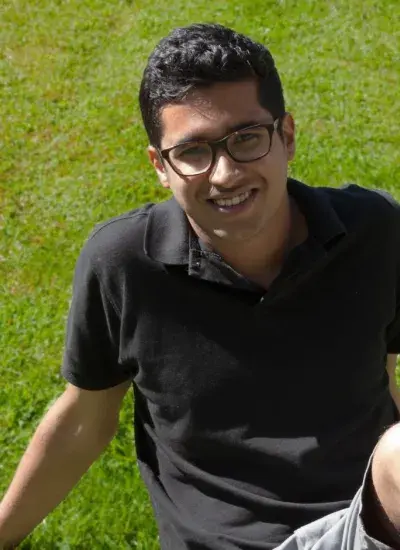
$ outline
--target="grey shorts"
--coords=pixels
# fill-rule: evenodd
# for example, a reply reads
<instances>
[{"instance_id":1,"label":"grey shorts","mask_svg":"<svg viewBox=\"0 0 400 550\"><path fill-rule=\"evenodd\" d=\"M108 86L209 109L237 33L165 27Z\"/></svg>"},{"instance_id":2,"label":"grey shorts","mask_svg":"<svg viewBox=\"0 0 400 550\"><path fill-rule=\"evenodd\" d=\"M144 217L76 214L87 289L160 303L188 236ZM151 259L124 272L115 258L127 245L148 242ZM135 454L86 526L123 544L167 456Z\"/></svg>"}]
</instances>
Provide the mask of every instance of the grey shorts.
<instances>
[{"instance_id":1,"label":"grey shorts","mask_svg":"<svg viewBox=\"0 0 400 550\"><path fill-rule=\"evenodd\" d=\"M361 516L362 506L362 498L367 476L370 470L372 462L372 455L369 462L364 478L362 487L359 490L351 503L350 507L330 514L302 527L294 532L292 536L279 546L275 550L392 550L389 546L370 537L365 531Z\"/></svg>"}]
</instances>

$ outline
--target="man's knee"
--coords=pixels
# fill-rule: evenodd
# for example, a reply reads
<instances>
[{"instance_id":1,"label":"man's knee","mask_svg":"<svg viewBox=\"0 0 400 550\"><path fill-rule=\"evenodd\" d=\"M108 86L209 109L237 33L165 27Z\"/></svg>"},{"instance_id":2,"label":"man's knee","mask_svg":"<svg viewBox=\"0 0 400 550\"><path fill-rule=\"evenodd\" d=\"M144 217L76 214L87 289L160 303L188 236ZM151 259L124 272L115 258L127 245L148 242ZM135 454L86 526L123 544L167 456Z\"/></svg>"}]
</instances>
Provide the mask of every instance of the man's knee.
<instances>
[{"instance_id":1,"label":"man's knee","mask_svg":"<svg viewBox=\"0 0 400 550\"><path fill-rule=\"evenodd\" d=\"M386 431L379 441L375 451L372 463L372 473L373 479L375 482L375 476L384 481L393 483L397 480L400 481L400 423L397 423Z\"/></svg>"},{"instance_id":2,"label":"man's knee","mask_svg":"<svg viewBox=\"0 0 400 550\"><path fill-rule=\"evenodd\" d=\"M375 451L372 463L372 482L374 491L378 500L378 504L382 507L383 517L383 526L386 525L387 533L395 538L396 544L393 548L400 548L400 445L400 423L393 426L385 432L378 444Z\"/></svg>"}]
</instances>

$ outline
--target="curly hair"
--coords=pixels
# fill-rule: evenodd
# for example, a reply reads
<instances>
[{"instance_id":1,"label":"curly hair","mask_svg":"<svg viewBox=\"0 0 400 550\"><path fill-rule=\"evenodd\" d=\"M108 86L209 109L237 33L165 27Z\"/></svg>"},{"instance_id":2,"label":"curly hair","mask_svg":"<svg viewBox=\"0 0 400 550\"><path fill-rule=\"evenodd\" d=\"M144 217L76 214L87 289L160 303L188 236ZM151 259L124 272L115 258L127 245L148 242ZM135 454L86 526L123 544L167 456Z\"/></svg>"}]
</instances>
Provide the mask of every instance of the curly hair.
<instances>
[{"instance_id":1,"label":"curly hair","mask_svg":"<svg viewBox=\"0 0 400 550\"><path fill-rule=\"evenodd\" d=\"M185 100L189 93L199 89L209 87L219 82L234 82L252 79L258 80L260 105L269 111L274 118L282 118L285 113L285 105L281 81L272 56L266 47L235 31L218 24L194 24L189 26L177 28L159 42L151 54L144 71L139 94L139 101L143 121L150 143L159 148L162 135L160 115L162 108L168 104L180 103Z\"/></svg>"}]
</instances>

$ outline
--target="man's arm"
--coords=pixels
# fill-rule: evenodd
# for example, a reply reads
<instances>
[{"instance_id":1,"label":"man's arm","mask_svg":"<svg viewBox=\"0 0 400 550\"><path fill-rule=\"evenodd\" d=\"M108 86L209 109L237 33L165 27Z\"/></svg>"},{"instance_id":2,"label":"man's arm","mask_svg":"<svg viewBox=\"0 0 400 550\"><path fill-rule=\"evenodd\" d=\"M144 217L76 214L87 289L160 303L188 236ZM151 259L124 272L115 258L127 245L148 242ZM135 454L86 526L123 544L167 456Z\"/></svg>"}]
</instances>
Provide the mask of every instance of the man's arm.
<instances>
[{"instance_id":1,"label":"man's arm","mask_svg":"<svg viewBox=\"0 0 400 550\"><path fill-rule=\"evenodd\" d=\"M13 548L25 538L69 493L92 464L100 455L113 438L118 428L119 413L123 398L132 383L126 382L113 388L99 391L88 391L69 385L41 421L19 465L9 488L0 504L0 549Z\"/></svg>"},{"instance_id":2,"label":"man's arm","mask_svg":"<svg viewBox=\"0 0 400 550\"><path fill-rule=\"evenodd\" d=\"M400 389L397 384L396 378L396 374L397 354L387 354L387 362L386 366L389 377L390 392L395 403L400 413Z\"/></svg>"}]
</instances>

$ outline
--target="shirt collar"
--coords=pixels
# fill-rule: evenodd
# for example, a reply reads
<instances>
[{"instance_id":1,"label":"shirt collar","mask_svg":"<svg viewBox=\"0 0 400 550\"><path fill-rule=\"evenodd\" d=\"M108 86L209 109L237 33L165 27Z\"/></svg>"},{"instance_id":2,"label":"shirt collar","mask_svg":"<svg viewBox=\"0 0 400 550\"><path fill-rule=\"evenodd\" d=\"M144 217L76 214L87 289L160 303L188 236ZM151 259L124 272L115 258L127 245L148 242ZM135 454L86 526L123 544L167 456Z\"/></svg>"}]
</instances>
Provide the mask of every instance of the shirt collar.
<instances>
[{"instance_id":1,"label":"shirt collar","mask_svg":"<svg viewBox=\"0 0 400 550\"><path fill-rule=\"evenodd\" d=\"M144 239L144 250L147 256L166 265L188 265L195 270L200 257L206 254L201 248L184 212L179 205L174 197L170 199L154 205L149 214ZM288 192L295 199L307 222L309 234L327 250L334 246L338 239L346 234L346 228L332 205L328 195L323 188L313 188L289 177L288 182Z\"/></svg>"}]
</instances>

